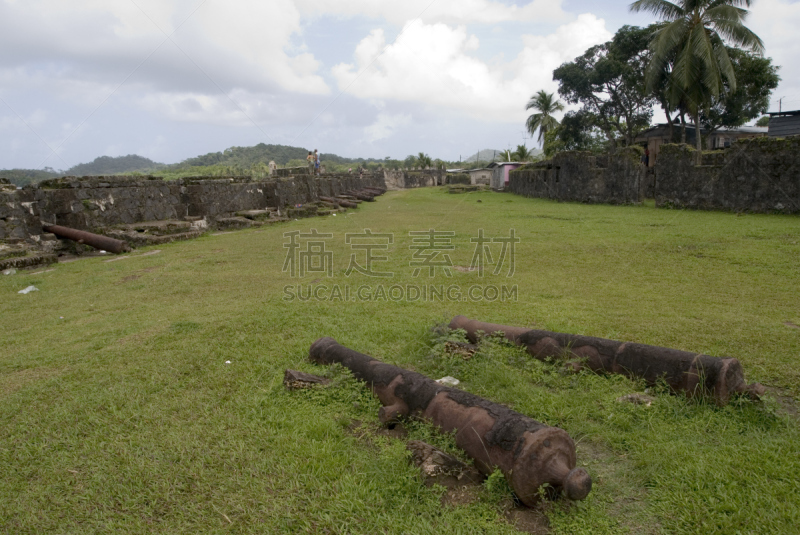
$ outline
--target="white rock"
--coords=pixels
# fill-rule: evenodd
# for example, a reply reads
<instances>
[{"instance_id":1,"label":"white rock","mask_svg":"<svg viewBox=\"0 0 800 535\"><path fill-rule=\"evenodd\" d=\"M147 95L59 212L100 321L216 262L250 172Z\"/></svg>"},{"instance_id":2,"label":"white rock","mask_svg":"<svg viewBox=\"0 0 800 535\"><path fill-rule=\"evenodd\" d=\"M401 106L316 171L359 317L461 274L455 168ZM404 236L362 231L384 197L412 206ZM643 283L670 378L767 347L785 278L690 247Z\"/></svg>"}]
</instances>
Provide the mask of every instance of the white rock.
<instances>
[{"instance_id":1,"label":"white rock","mask_svg":"<svg viewBox=\"0 0 800 535\"><path fill-rule=\"evenodd\" d=\"M40 291L34 286L30 286L18 292L20 294L27 294L34 291Z\"/></svg>"},{"instance_id":2,"label":"white rock","mask_svg":"<svg viewBox=\"0 0 800 535\"><path fill-rule=\"evenodd\" d=\"M436 381L437 383L453 387L457 386L461 382L459 380L455 378L450 376L446 376Z\"/></svg>"}]
</instances>

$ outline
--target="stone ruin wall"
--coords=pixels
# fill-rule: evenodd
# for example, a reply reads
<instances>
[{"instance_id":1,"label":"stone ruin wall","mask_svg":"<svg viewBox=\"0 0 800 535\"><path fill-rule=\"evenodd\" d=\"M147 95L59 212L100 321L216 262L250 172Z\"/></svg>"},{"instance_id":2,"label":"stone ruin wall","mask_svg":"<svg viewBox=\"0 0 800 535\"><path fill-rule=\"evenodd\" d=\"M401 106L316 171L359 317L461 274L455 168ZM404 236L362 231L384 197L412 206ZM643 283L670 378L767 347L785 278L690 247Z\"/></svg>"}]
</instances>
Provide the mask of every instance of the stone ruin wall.
<instances>
[{"instance_id":1,"label":"stone ruin wall","mask_svg":"<svg viewBox=\"0 0 800 535\"><path fill-rule=\"evenodd\" d=\"M641 163L640 153L634 149L624 149L612 154L597 155L585 152L564 152L556 154L552 159L530 164L510 172L507 191L524 196L571 202L622 204L638 203L642 201L645 171Z\"/></svg>"},{"instance_id":2,"label":"stone ruin wall","mask_svg":"<svg viewBox=\"0 0 800 535\"><path fill-rule=\"evenodd\" d=\"M42 223L56 224L82 230L96 231L119 225L148 221L181 220L188 218L204 218L212 227L216 218L227 217L244 210L262 210L269 207L282 209L319 200L319 196L332 196L369 186L385 188L384 176L377 174L360 177L351 175L303 176L253 181L243 177L220 178L188 178L166 181L157 177L121 176L97 177L68 177L45 181L19 190L4 180L0 183L0 240L36 242L43 233Z\"/></svg>"},{"instance_id":3,"label":"stone ruin wall","mask_svg":"<svg viewBox=\"0 0 800 535\"><path fill-rule=\"evenodd\" d=\"M668 207L762 213L800 213L800 135L788 138L753 138L736 141L727 150L703 153L701 165L697 165L695 150L686 145L663 145L655 165L655 197L657 207Z\"/></svg>"},{"instance_id":4,"label":"stone ruin wall","mask_svg":"<svg viewBox=\"0 0 800 535\"><path fill-rule=\"evenodd\" d=\"M388 170L384 171L386 188L390 190L397 190L421 187L431 187L439 185L444 185L446 181L446 172L442 170L425 169L412 171L402 170Z\"/></svg>"}]
</instances>

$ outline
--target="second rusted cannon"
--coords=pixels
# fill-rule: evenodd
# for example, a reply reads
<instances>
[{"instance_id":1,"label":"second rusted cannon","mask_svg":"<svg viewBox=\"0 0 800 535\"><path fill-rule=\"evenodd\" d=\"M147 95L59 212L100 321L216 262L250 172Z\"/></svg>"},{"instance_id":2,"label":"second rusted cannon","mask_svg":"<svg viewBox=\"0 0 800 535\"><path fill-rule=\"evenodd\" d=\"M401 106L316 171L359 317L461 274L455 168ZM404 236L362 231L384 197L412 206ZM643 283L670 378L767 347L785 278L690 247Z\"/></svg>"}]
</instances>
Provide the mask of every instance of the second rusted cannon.
<instances>
[{"instance_id":1,"label":"second rusted cannon","mask_svg":"<svg viewBox=\"0 0 800 535\"><path fill-rule=\"evenodd\" d=\"M573 500L583 500L591 491L591 478L585 469L576 467L576 453L574 441L564 430L546 425L503 406L469 393L442 385L421 374L387 364L338 344L334 339L327 337L316 340L310 349L310 360L320 364L338 363L350 369L355 377L368 383L383 405L379 414L382 422L389 423L400 417L417 415L429 419L445 432L454 432L457 445L473 458L478 469L487 475L499 468L520 500L528 506L538 502L540 486L547 484L563 491L565 496Z\"/></svg>"},{"instance_id":2,"label":"second rusted cannon","mask_svg":"<svg viewBox=\"0 0 800 535\"><path fill-rule=\"evenodd\" d=\"M746 384L741 364L736 358L721 358L662 347L583 336L481 322L457 315L449 324L450 329L465 329L469 341L476 342L479 331L488 334L500 332L509 340L526 348L528 353L537 359L560 358L570 361L573 368L578 369L584 366L596 372L615 373L635 378L640 378L652 385L663 379L674 392L682 392L691 397L698 395L711 395L719 405L727 404L733 393L744 393L757 400L766 390L758 383Z\"/></svg>"},{"instance_id":3,"label":"second rusted cannon","mask_svg":"<svg viewBox=\"0 0 800 535\"><path fill-rule=\"evenodd\" d=\"M330 203L334 203L340 206L347 208L357 208L358 205L356 203L343 199L335 198L320 196L320 200Z\"/></svg>"},{"instance_id":4,"label":"second rusted cannon","mask_svg":"<svg viewBox=\"0 0 800 535\"><path fill-rule=\"evenodd\" d=\"M130 247L126 242L105 236L57 225L43 225L43 230L56 235L56 236L65 238L102 250L117 254L130 251Z\"/></svg>"}]
</instances>

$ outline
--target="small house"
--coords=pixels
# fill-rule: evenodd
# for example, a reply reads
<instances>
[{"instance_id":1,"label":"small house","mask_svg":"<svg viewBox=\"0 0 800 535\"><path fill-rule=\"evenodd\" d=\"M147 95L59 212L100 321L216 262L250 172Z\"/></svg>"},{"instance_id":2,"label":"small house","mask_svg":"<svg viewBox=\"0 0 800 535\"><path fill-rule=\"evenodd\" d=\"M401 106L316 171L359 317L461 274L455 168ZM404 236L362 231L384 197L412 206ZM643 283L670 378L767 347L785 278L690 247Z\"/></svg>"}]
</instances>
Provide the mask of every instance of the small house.
<instances>
[{"instance_id":1,"label":"small house","mask_svg":"<svg viewBox=\"0 0 800 535\"><path fill-rule=\"evenodd\" d=\"M800 135L800 110L796 111L789 111L785 112L769 113L770 118L768 128L769 130L768 137L785 137L795 135Z\"/></svg>"},{"instance_id":2,"label":"small house","mask_svg":"<svg viewBox=\"0 0 800 535\"><path fill-rule=\"evenodd\" d=\"M526 164L529 162L493 162L486 168L492 172L490 187L495 190L501 190L508 186L509 178L509 172Z\"/></svg>"},{"instance_id":3,"label":"small house","mask_svg":"<svg viewBox=\"0 0 800 535\"><path fill-rule=\"evenodd\" d=\"M710 133L702 132L704 148L711 150L727 148L735 141L743 138L760 137L766 136L768 131L767 127L743 126L733 128L721 127ZM669 125L665 124L659 124L644 131L636 137L635 143L647 149L649 153L648 167L654 167L662 144L675 142L671 140ZM695 126L691 124L686 124L686 143L692 146L696 145ZM673 124L674 133L679 135L681 128L681 124Z\"/></svg>"}]
</instances>

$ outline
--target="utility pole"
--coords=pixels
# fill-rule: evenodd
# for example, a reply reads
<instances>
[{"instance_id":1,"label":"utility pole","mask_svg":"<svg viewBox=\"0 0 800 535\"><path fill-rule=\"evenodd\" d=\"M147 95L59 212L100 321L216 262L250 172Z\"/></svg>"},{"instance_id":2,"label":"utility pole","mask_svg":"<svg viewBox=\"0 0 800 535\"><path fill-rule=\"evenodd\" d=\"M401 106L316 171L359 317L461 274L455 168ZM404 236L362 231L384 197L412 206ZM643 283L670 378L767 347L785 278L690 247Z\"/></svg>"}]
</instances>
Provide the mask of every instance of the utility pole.
<instances>
[{"instance_id":1,"label":"utility pole","mask_svg":"<svg viewBox=\"0 0 800 535\"><path fill-rule=\"evenodd\" d=\"M783 112L782 111L782 100L786 97L784 96L779 99L779 113Z\"/></svg>"}]
</instances>

